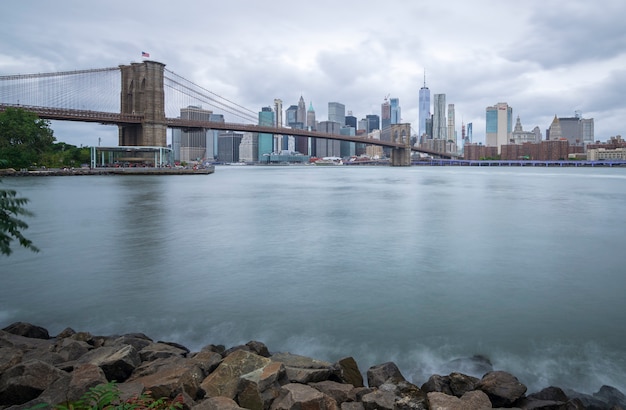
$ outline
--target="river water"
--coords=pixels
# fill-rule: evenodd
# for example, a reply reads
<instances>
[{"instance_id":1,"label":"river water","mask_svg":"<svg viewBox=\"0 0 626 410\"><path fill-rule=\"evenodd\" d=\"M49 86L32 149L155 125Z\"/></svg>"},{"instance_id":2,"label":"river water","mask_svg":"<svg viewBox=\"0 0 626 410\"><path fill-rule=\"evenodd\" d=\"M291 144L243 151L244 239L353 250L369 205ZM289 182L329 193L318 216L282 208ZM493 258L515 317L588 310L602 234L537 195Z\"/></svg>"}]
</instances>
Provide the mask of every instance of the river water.
<instances>
[{"instance_id":1,"label":"river water","mask_svg":"<svg viewBox=\"0 0 626 410\"><path fill-rule=\"evenodd\" d=\"M9 257L0 257L0 326L23 320L44 326L54 335L68 326L99 335L141 331L154 339L178 342L196 351L208 343L231 346L256 339L267 344L271 351L286 351L331 361L353 355L363 372L374 365L393 360L409 380L421 385L432 373L449 374L448 361L480 354L489 357L495 369L512 372L533 391L552 385L592 393L605 383L626 392L626 273L625 250L626 170L589 168L347 167L250 167L220 166L212 176L100 176L4 178L0 187L18 190L36 216L28 217L26 234L42 251L36 254L19 248Z\"/></svg>"}]
</instances>

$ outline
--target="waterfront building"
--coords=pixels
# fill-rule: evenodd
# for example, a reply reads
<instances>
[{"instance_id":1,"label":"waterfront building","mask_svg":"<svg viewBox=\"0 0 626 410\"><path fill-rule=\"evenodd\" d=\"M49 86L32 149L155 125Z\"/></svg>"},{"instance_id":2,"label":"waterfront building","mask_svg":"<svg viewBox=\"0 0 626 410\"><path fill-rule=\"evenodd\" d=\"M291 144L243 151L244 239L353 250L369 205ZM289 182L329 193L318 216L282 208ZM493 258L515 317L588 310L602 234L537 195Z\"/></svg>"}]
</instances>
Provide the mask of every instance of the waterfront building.
<instances>
[{"instance_id":1,"label":"waterfront building","mask_svg":"<svg viewBox=\"0 0 626 410\"><path fill-rule=\"evenodd\" d=\"M273 134L263 133L258 133L258 157L259 161L263 162L263 156L271 154L274 150L274 141ZM262 107L258 117L259 121L258 125L265 126L272 126L275 122L273 109L269 107Z\"/></svg>"},{"instance_id":2,"label":"waterfront building","mask_svg":"<svg viewBox=\"0 0 626 410\"><path fill-rule=\"evenodd\" d=\"M426 122L430 119L431 115L430 110L430 90L426 85L425 76L424 72L424 83L422 87L419 92L419 115L418 136L421 140L424 135L428 133L427 128Z\"/></svg>"},{"instance_id":3,"label":"waterfront building","mask_svg":"<svg viewBox=\"0 0 626 410\"><path fill-rule=\"evenodd\" d=\"M218 160L222 162L230 163L234 163L239 162L239 147L244 134L230 131L220 131L218 137Z\"/></svg>"},{"instance_id":4,"label":"waterfront building","mask_svg":"<svg viewBox=\"0 0 626 410\"><path fill-rule=\"evenodd\" d=\"M354 156L356 153L356 143L348 141L340 141L340 155L342 158ZM340 127L340 135L349 136L356 136L356 130L353 126L344 125Z\"/></svg>"},{"instance_id":5,"label":"waterfront building","mask_svg":"<svg viewBox=\"0 0 626 410\"><path fill-rule=\"evenodd\" d=\"M595 148L587 150L587 159L591 161L608 160L626 160L626 148L616 148L612 149L600 148Z\"/></svg>"},{"instance_id":6,"label":"waterfront building","mask_svg":"<svg viewBox=\"0 0 626 410\"><path fill-rule=\"evenodd\" d=\"M433 125L432 138L438 140L447 140L446 108L446 94L434 94L433 105Z\"/></svg>"},{"instance_id":7,"label":"waterfront building","mask_svg":"<svg viewBox=\"0 0 626 410\"><path fill-rule=\"evenodd\" d=\"M209 130L207 136L211 142L207 142L207 150L206 159L213 159L217 158L218 146L218 140L219 130ZM210 122L217 122L224 123L225 119L223 114L216 114L214 113L210 115Z\"/></svg>"},{"instance_id":8,"label":"waterfront building","mask_svg":"<svg viewBox=\"0 0 626 410\"><path fill-rule=\"evenodd\" d=\"M567 139L571 145L592 143L594 140L594 119L583 119L580 111L576 111L574 117L560 117L558 118L561 129L561 137Z\"/></svg>"},{"instance_id":9,"label":"waterfront building","mask_svg":"<svg viewBox=\"0 0 626 410\"><path fill-rule=\"evenodd\" d=\"M486 146L498 147L498 153L500 153L500 146L503 145L508 144L512 136L512 108L506 102L501 102L486 108Z\"/></svg>"},{"instance_id":10,"label":"waterfront building","mask_svg":"<svg viewBox=\"0 0 626 410\"><path fill-rule=\"evenodd\" d=\"M188 162L191 161L199 161L206 158L213 159L213 134L212 130L197 129L185 130L177 128L172 130L172 148L174 161ZM180 118L197 121L211 121L212 111L203 109L201 106L189 106L180 110ZM206 151L209 146L211 148L209 152Z\"/></svg>"},{"instance_id":11,"label":"waterfront building","mask_svg":"<svg viewBox=\"0 0 626 410\"><path fill-rule=\"evenodd\" d=\"M537 126L531 131L524 131L521 122L519 115L518 114L516 121L512 134L512 139L508 142L515 144L521 144L529 142L539 143L542 139L540 128Z\"/></svg>"},{"instance_id":12,"label":"waterfront building","mask_svg":"<svg viewBox=\"0 0 626 410\"><path fill-rule=\"evenodd\" d=\"M239 145L239 162L258 162L258 134L254 133L244 132L241 141Z\"/></svg>"},{"instance_id":13,"label":"waterfront building","mask_svg":"<svg viewBox=\"0 0 626 410\"><path fill-rule=\"evenodd\" d=\"M556 115L555 116L548 130L547 135L547 140L554 141L562 139L562 130L560 124L560 122Z\"/></svg>"},{"instance_id":14,"label":"waterfront building","mask_svg":"<svg viewBox=\"0 0 626 410\"><path fill-rule=\"evenodd\" d=\"M312 138L312 156L320 158L332 156L337 157L341 157L341 141L323 138ZM322 121L318 123L318 132L330 134L340 135L341 124L333 121Z\"/></svg>"},{"instance_id":15,"label":"waterfront building","mask_svg":"<svg viewBox=\"0 0 626 410\"><path fill-rule=\"evenodd\" d=\"M401 122L401 108L399 104L399 98L391 98L390 101L390 124L400 124Z\"/></svg>"}]
</instances>

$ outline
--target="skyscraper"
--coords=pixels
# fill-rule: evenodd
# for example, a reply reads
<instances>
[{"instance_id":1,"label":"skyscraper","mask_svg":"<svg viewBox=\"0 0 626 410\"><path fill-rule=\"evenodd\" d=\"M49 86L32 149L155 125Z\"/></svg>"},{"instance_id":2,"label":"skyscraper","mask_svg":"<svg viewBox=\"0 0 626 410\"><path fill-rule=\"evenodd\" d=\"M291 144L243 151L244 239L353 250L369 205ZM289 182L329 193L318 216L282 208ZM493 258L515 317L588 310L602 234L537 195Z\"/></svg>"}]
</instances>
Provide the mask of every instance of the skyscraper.
<instances>
[{"instance_id":1,"label":"skyscraper","mask_svg":"<svg viewBox=\"0 0 626 410\"><path fill-rule=\"evenodd\" d=\"M304 127L306 123L306 107L305 102L302 96L301 96L298 103L297 110L296 122L301 123Z\"/></svg>"},{"instance_id":2,"label":"skyscraper","mask_svg":"<svg viewBox=\"0 0 626 410\"><path fill-rule=\"evenodd\" d=\"M345 125L345 105L337 102L328 102L328 121L339 123L341 127L341 125Z\"/></svg>"},{"instance_id":3,"label":"skyscraper","mask_svg":"<svg viewBox=\"0 0 626 410\"><path fill-rule=\"evenodd\" d=\"M381 129L385 129L389 127L391 123L391 105L387 97L385 97L384 101L381 105Z\"/></svg>"},{"instance_id":4,"label":"skyscraper","mask_svg":"<svg viewBox=\"0 0 626 410\"><path fill-rule=\"evenodd\" d=\"M433 115L433 136L432 134L433 139L443 140L447 140L447 135L446 112L446 94L434 94L434 99L433 106L434 110Z\"/></svg>"},{"instance_id":5,"label":"skyscraper","mask_svg":"<svg viewBox=\"0 0 626 410\"><path fill-rule=\"evenodd\" d=\"M426 87L425 74L424 75L424 83L423 87L419 90L419 121L418 130L419 134L418 137L420 137L427 132L426 129L426 122L430 117L430 91L428 87Z\"/></svg>"},{"instance_id":6,"label":"skyscraper","mask_svg":"<svg viewBox=\"0 0 626 410\"><path fill-rule=\"evenodd\" d=\"M486 108L486 140L485 145L488 146L497 147L498 155L501 151L501 145L509 144L508 143L512 136L512 115L513 117L512 108L506 103L496 103L498 104Z\"/></svg>"},{"instance_id":7,"label":"skyscraper","mask_svg":"<svg viewBox=\"0 0 626 410\"><path fill-rule=\"evenodd\" d=\"M258 138L258 151L259 149L258 157L260 162L263 162L266 156L272 153L273 149L273 134L259 133ZM274 113L271 107L262 107L262 109L259 113L259 125L264 126L270 126L274 125L275 121L274 117Z\"/></svg>"},{"instance_id":8,"label":"skyscraper","mask_svg":"<svg viewBox=\"0 0 626 410\"><path fill-rule=\"evenodd\" d=\"M401 109L399 103L399 98L391 98L390 101L390 114L391 124L400 124L401 122Z\"/></svg>"},{"instance_id":9,"label":"skyscraper","mask_svg":"<svg viewBox=\"0 0 626 410\"><path fill-rule=\"evenodd\" d=\"M316 128L316 117L314 108L311 101L310 101L310 105L307 111L306 121L306 125L307 129L311 130L315 130Z\"/></svg>"},{"instance_id":10,"label":"skyscraper","mask_svg":"<svg viewBox=\"0 0 626 410\"><path fill-rule=\"evenodd\" d=\"M197 130L192 130L172 129L172 148L175 161L195 161L206 158L213 159L213 131L201 129ZM211 121L212 111L203 109L199 106L189 106L180 110L180 118L184 119L200 121Z\"/></svg>"},{"instance_id":11,"label":"skyscraper","mask_svg":"<svg viewBox=\"0 0 626 410\"><path fill-rule=\"evenodd\" d=\"M447 133L447 137L448 141L452 142L453 146L451 152L456 152L457 148L457 142L455 126L455 108L454 104L448 104L447 122L448 126Z\"/></svg>"}]
</instances>

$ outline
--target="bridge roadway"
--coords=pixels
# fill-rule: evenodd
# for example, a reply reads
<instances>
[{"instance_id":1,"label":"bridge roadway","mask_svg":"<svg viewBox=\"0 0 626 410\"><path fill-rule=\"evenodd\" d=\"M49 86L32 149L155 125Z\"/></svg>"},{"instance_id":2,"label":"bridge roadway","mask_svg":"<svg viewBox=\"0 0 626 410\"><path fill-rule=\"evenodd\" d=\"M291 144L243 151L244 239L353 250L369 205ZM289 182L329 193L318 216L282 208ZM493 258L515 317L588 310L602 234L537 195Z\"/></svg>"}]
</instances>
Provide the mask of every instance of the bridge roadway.
<instances>
[{"instance_id":1,"label":"bridge roadway","mask_svg":"<svg viewBox=\"0 0 626 410\"><path fill-rule=\"evenodd\" d=\"M374 145L395 148L404 148L406 144L359 137L323 133L312 131L282 127L276 127L237 123L195 121L178 118L166 118L165 121L168 128L196 129L210 129L243 132L263 133L280 135L301 136L305 137L329 139ZM71 109L17 105L11 104L0 104L0 112L9 107L20 108L35 113L42 119L100 123L107 125L122 125L142 124L144 119L143 115L127 114ZM455 158L452 154L433 151L415 147L410 147L411 151L424 153L443 158Z\"/></svg>"}]
</instances>

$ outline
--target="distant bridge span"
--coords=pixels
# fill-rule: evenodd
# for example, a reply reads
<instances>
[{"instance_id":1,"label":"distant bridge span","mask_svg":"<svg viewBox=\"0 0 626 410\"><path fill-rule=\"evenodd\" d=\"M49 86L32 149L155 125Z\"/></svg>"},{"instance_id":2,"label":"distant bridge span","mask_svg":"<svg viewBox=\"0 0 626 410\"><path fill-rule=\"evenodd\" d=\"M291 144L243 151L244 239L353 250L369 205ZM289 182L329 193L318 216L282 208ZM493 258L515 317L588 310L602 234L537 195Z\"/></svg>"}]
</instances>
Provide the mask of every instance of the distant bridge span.
<instances>
[{"instance_id":1,"label":"distant bridge span","mask_svg":"<svg viewBox=\"0 0 626 410\"><path fill-rule=\"evenodd\" d=\"M196 121L178 118L166 118L167 128L196 129L209 129L240 132L262 133L338 140L394 148L404 148L407 144L403 142L382 141L375 139L351 136L338 135L285 127L273 127L250 124L202 121ZM20 108L34 113L40 118L50 120L56 120L99 123L106 125L141 125L145 119L143 115L116 113L86 110L67 109L6 104L0 104L0 111L4 111L7 107ZM455 158L451 154L438 152L410 146L411 151L424 153L442 158Z\"/></svg>"}]
</instances>

